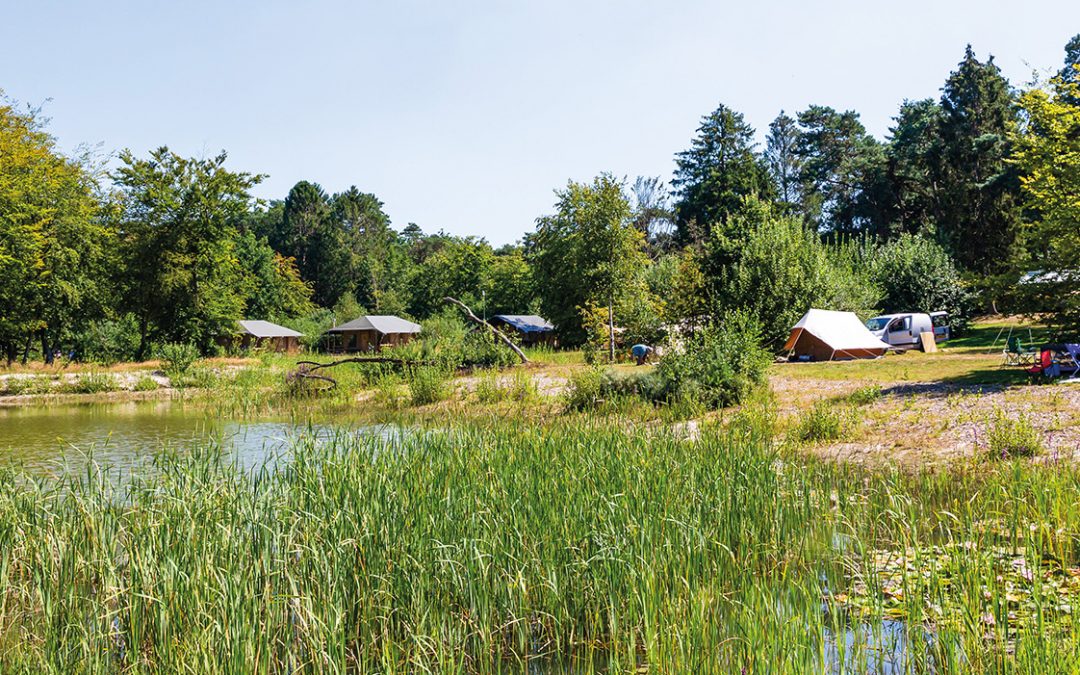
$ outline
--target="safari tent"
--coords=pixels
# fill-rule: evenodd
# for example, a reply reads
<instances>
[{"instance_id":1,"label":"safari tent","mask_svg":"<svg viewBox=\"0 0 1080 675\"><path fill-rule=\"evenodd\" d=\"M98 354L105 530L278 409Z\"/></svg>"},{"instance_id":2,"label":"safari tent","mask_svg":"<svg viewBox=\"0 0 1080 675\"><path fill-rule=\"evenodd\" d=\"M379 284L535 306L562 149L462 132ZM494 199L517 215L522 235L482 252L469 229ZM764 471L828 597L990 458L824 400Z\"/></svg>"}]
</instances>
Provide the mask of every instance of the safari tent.
<instances>
[{"instance_id":1,"label":"safari tent","mask_svg":"<svg viewBox=\"0 0 1080 675\"><path fill-rule=\"evenodd\" d=\"M499 328L509 328L516 332L520 337L522 345L531 346L539 344L554 345L555 340L554 325L538 315L514 315L500 314L492 317L490 323Z\"/></svg>"},{"instance_id":2,"label":"safari tent","mask_svg":"<svg viewBox=\"0 0 1080 675\"><path fill-rule=\"evenodd\" d=\"M815 361L878 358L888 350L889 346L874 336L853 312L810 309L791 330L783 350L789 354L789 360Z\"/></svg>"},{"instance_id":3,"label":"safari tent","mask_svg":"<svg viewBox=\"0 0 1080 675\"><path fill-rule=\"evenodd\" d=\"M395 316L385 315L364 315L327 331L326 350L335 353L366 352L378 351L384 347L405 344L422 331L420 325Z\"/></svg>"},{"instance_id":4,"label":"safari tent","mask_svg":"<svg viewBox=\"0 0 1080 675\"><path fill-rule=\"evenodd\" d=\"M232 344L236 345L243 349L256 348L264 348L279 352L295 353L299 348L299 339L303 333L263 320L240 320L238 324L238 328L232 339Z\"/></svg>"}]
</instances>

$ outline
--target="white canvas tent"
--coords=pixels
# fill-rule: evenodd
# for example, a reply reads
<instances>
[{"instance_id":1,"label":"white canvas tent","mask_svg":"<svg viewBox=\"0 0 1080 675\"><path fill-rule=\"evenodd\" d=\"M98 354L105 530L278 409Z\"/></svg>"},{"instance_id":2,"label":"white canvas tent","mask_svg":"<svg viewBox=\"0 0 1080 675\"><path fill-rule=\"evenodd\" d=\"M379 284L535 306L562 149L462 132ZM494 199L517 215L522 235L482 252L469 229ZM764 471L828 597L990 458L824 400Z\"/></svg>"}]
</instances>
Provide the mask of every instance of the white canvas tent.
<instances>
[{"instance_id":1,"label":"white canvas tent","mask_svg":"<svg viewBox=\"0 0 1080 675\"><path fill-rule=\"evenodd\" d=\"M810 309L792 329L784 348L792 360L808 360L819 361L881 357L890 347L874 336L853 312Z\"/></svg>"}]
</instances>

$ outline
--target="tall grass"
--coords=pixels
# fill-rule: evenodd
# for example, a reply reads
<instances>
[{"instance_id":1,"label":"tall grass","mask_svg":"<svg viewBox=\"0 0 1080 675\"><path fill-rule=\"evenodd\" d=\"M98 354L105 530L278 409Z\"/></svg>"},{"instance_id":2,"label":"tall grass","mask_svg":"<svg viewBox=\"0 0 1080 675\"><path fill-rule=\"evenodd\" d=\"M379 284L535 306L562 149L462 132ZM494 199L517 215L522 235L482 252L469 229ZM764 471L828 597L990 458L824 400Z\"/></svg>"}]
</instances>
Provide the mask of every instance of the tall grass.
<instances>
[{"instance_id":1,"label":"tall grass","mask_svg":"<svg viewBox=\"0 0 1080 675\"><path fill-rule=\"evenodd\" d=\"M760 412L750 405L723 432L710 428L696 444L653 431L610 430L581 416L550 427L506 422L381 438L340 435L328 441L299 438L287 462L246 476L223 464L213 444L185 457L166 457L145 477L121 482L90 464L85 474L43 483L9 470L0 474L0 660L11 670L70 672L164 671L233 672L537 672L802 672L879 670L885 642L901 641L899 670L1069 672L1080 662L1080 644L1072 617L1038 580L1071 578L1080 515L1075 468L1000 462L981 472L874 474L779 453ZM1019 559L1031 575L1008 573Z\"/></svg>"}]
</instances>

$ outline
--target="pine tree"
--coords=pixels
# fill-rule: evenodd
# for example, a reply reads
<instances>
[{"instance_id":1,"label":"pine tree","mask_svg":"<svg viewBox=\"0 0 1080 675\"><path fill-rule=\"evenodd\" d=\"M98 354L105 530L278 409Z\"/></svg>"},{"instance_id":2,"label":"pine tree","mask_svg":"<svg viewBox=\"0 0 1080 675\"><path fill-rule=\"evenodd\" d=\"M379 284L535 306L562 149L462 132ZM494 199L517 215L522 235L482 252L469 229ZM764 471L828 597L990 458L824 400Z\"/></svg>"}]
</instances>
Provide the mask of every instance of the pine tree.
<instances>
[{"instance_id":1,"label":"pine tree","mask_svg":"<svg viewBox=\"0 0 1080 675\"><path fill-rule=\"evenodd\" d=\"M676 190L677 236L683 242L700 239L711 225L724 222L739 210L744 198L754 196L770 199L774 196L774 190L764 160L755 153L754 130L739 113L721 104L714 112L704 118L690 149L676 154L677 169L672 183Z\"/></svg>"},{"instance_id":2,"label":"pine tree","mask_svg":"<svg viewBox=\"0 0 1080 675\"><path fill-rule=\"evenodd\" d=\"M800 198L798 180L800 164L796 151L799 133L797 121L783 111L770 123L766 143L765 158L774 183L778 198L782 202L791 205L797 204Z\"/></svg>"},{"instance_id":3,"label":"pine tree","mask_svg":"<svg viewBox=\"0 0 1080 675\"><path fill-rule=\"evenodd\" d=\"M1019 223L1018 193L1019 185L1016 169L1007 161L1010 155L1010 135L1016 127L1016 110L1010 85L990 58L981 63L968 45L964 58L943 86L941 133L942 153L938 176L942 189L939 235L962 268L978 274L993 274L1007 267Z\"/></svg>"}]
</instances>

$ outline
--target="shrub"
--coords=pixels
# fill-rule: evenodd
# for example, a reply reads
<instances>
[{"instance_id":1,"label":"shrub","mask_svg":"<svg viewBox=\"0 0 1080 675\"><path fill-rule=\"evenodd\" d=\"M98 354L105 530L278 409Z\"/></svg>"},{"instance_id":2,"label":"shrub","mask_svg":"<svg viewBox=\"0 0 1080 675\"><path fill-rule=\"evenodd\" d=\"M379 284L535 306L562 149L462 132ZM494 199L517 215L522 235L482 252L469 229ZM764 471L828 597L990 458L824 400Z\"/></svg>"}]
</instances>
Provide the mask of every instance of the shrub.
<instances>
[{"instance_id":1,"label":"shrub","mask_svg":"<svg viewBox=\"0 0 1080 675\"><path fill-rule=\"evenodd\" d=\"M602 387L604 371L597 367L590 367L572 373L568 379L567 388L564 394L566 409L579 411L592 409L599 405L603 399Z\"/></svg>"},{"instance_id":2,"label":"shrub","mask_svg":"<svg viewBox=\"0 0 1080 675\"><path fill-rule=\"evenodd\" d=\"M739 215L720 227L714 228L703 249L702 258L703 271L721 311L739 309L752 313L759 323L764 342L772 348L782 347L791 327L809 307L864 312L878 304L881 292L869 279L869 272L859 260L859 248L851 244L833 245L822 243L820 234L797 217L777 215L770 205L750 199Z\"/></svg>"},{"instance_id":3,"label":"shrub","mask_svg":"<svg viewBox=\"0 0 1080 675\"><path fill-rule=\"evenodd\" d=\"M490 404L501 402L503 396L503 392L497 376L494 372L486 372L477 380L474 392L478 399L481 403Z\"/></svg>"},{"instance_id":4,"label":"shrub","mask_svg":"<svg viewBox=\"0 0 1080 675\"><path fill-rule=\"evenodd\" d=\"M60 389L62 393L85 394L93 394L114 391L119 388L115 378L107 373L90 372L79 376L73 381L61 385Z\"/></svg>"},{"instance_id":5,"label":"shrub","mask_svg":"<svg viewBox=\"0 0 1080 675\"><path fill-rule=\"evenodd\" d=\"M870 266L875 280L884 292L881 305L886 312L912 311L917 312L948 311L951 326L957 333L965 327L971 314L972 294L962 281L952 258L939 244L922 236L905 234L878 249L871 255Z\"/></svg>"},{"instance_id":6,"label":"shrub","mask_svg":"<svg viewBox=\"0 0 1080 675\"><path fill-rule=\"evenodd\" d=\"M163 371L171 377L185 374L199 358L199 353L195 345L184 343L169 343L162 346L159 351L159 357Z\"/></svg>"},{"instance_id":7,"label":"shrub","mask_svg":"<svg viewBox=\"0 0 1080 675\"><path fill-rule=\"evenodd\" d=\"M510 399L516 402L521 403L527 402L536 398L539 394L536 382L528 372L518 370L512 374L506 393Z\"/></svg>"},{"instance_id":8,"label":"shrub","mask_svg":"<svg viewBox=\"0 0 1080 675\"><path fill-rule=\"evenodd\" d=\"M177 388L188 388L209 389L215 387L221 379L214 370L207 368L194 368L181 375L170 375L172 385Z\"/></svg>"},{"instance_id":9,"label":"shrub","mask_svg":"<svg viewBox=\"0 0 1080 675\"><path fill-rule=\"evenodd\" d=\"M692 398L711 409L738 403L764 383L768 368L772 360L770 354L761 346L760 325L748 312L736 311L726 315L717 326L705 329L688 342L683 350L672 351L662 357L657 370L658 381L651 395L667 401L683 398Z\"/></svg>"},{"instance_id":10,"label":"shrub","mask_svg":"<svg viewBox=\"0 0 1080 675\"><path fill-rule=\"evenodd\" d=\"M375 392L373 399L376 403L386 408L395 410L401 408L404 402L404 397L402 393L399 380L396 376L389 374L382 374L373 380Z\"/></svg>"},{"instance_id":11,"label":"shrub","mask_svg":"<svg viewBox=\"0 0 1080 675\"><path fill-rule=\"evenodd\" d=\"M158 382L148 375L145 375L136 380L131 390L141 392L158 390L159 386Z\"/></svg>"},{"instance_id":12,"label":"shrub","mask_svg":"<svg viewBox=\"0 0 1080 675\"><path fill-rule=\"evenodd\" d=\"M795 429L795 438L802 442L812 443L838 440L847 436L855 420L855 415L852 409L839 406L832 402L824 400L817 402L812 408L803 415Z\"/></svg>"},{"instance_id":13,"label":"shrub","mask_svg":"<svg viewBox=\"0 0 1080 675\"><path fill-rule=\"evenodd\" d=\"M86 362L97 363L108 366L120 361L133 359L137 353L140 339L137 322L133 316L125 315L116 320L102 320L89 322L79 330L72 334L72 347L77 359Z\"/></svg>"},{"instance_id":14,"label":"shrub","mask_svg":"<svg viewBox=\"0 0 1080 675\"><path fill-rule=\"evenodd\" d=\"M411 403L417 406L431 404L445 399L448 393L448 378L445 371L437 367L418 367L409 372L409 386Z\"/></svg>"},{"instance_id":15,"label":"shrub","mask_svg":"<svg viewBox=\"0 0 1080 675\"><path fill-rule=\"evenodd\" d=\"M987 450L992 457L1006 459L1017 457L1031 457L1043 451L1044 447L1040 433L1025 415L1010 417L1000 409L996 409L989 421L987 429Z\"/></svg>"},{"instance_id":16,"label":"shrub","mask_svg":"<svg viewBox=\"0 0 1080 675\"><path fill-rule=\"evenodd\" d=\"M852 392L845 397L847 401L856 406L860 406L869 405L880 400L883 394L880 386L876 385L868 385Z\"/></svg>"}]
</instances>

